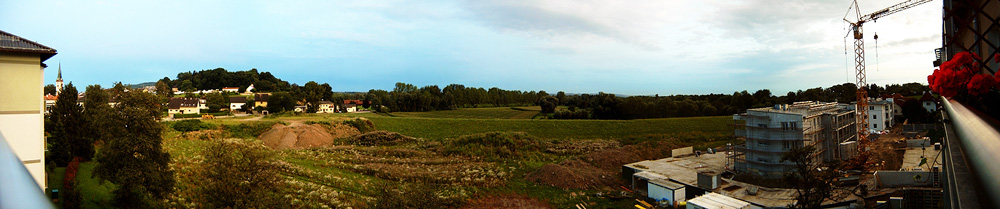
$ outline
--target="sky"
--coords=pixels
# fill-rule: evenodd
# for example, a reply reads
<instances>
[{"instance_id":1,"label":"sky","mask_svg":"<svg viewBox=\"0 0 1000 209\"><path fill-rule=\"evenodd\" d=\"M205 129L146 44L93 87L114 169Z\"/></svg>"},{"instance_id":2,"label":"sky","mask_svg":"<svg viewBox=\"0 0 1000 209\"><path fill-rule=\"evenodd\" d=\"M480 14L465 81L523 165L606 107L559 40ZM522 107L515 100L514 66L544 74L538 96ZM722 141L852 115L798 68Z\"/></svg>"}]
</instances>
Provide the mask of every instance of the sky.
<instances>
[{"instance_id":1,"label":"sky","mask_svg":"<svg viewBox=\"0 0 1000 209\"><path fill-rule=\"evenodd\" d=\"M854 82L853 39L844 39L848 31L844 18L852 1L782 0L683 1L637 0L594 1L584 0L523 1L512 0L346 1L214 1L210 0L128 1L0 0L0 29L56 49L59 54L46 61L45 83L54 83L58 66L62 65L64 79L78 85L151 82L166 77L175 78L178 73L218 68L234 71L256 69L273 73L278 78L301 85L309 81L328 83L337 91L391 90L397 81L420 86L458 84L477 87L530 91L581 93L605 92L625 95L730 94L734 91L768 89L780 96L789 91ZM941 47L941 1L934 1L864 24L868 83L883 84L917 82L926 84L926 76L933 72L934 49ZM885 8L903 0L859 1L862 15Z\"/></svg>"}]
</instances>

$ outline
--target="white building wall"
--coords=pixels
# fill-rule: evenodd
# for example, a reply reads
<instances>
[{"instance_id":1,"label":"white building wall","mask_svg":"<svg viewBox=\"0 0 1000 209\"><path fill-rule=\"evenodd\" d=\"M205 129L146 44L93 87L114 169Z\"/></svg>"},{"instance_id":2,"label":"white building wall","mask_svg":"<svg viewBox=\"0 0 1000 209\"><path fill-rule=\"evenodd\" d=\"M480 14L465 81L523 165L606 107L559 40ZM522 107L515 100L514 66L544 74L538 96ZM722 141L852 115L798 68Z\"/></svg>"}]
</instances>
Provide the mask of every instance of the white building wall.
<instances>
[{"instance_id":1,"label":"white building wall","mask_svg":"<svg viewBox=\"0 0 1000 209\"><path fill-rule=\"evenodd\" d=\"M876 131L880 131L885 130L892 126L892 123L894 116L893 104L889 103L884 104L873 104L869 106L868 117L869 125L868 130Z\"/></svg>"},{"instance_id":2,"label":"white building wall","mask_svg":"<svg viewBox=\"0 0 1000 209\"><path fill-rule=\"evenodd\" d=\"M11 147L16 155L21 161L38 184L42 188L46 187L46 183L44 165L44 138L43 133L44 121L41 112L32 114L0 114L0 133Z\"/></svg>"}]
</instances>

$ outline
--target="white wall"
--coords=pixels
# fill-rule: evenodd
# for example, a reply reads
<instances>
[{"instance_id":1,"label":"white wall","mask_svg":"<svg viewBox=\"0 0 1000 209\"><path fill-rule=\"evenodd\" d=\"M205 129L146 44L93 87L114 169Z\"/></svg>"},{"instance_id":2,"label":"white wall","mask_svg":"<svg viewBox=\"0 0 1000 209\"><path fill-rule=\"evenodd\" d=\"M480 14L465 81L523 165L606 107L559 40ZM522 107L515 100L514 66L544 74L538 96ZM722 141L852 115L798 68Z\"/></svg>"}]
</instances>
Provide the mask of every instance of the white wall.
<instances>
[{"instance_id":1,"label":"white wall","mask_svg":"<svg viewBox=\"0 0 1000 209\"><path fill-rule=\"evenodd\" d=\"M40 112L36 114L0 114L0 134L2 134L18 157L41 188L46 186L45 182L44 157L43 118Z\"/></svg>"}]
</instances>

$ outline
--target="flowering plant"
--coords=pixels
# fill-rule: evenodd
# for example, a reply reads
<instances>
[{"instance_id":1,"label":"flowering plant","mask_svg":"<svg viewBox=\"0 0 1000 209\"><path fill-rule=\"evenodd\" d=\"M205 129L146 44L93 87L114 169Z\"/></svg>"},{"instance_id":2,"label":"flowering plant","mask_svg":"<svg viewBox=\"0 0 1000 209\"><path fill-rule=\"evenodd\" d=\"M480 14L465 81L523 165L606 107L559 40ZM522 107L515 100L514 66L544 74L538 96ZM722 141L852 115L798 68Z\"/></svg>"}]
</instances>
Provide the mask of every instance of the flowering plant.
<instances>
[{"instance_id":1,"label":"flowering plant","mask_svg":"<svg viewBox=\"0 0 1000 209\"><path fill-rule=\"evenodd\" d=\"M977 60L983 60L976 53L966 52L959 52L952 59L941 64L939 68L934 70L933 74L928 76L928 82L931 89L941 95L947 97L964 98L968 96L975 98L979 98L990 92L994 88L1000 88L1000 73L993 75L979 73L981 69ZM1000 55L996 55L995 58L1000 63Z\"/></svg>"}]
</instances>

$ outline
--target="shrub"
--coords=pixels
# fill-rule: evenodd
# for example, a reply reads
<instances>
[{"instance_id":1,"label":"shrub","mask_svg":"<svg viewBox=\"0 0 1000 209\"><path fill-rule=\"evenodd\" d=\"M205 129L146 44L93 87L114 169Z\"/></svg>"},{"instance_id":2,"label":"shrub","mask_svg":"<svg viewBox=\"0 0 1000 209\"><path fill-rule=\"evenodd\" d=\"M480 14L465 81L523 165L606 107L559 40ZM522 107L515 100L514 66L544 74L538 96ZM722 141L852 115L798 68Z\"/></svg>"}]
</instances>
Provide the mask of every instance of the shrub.
<instances>
[{"instance_id":1,"label":"shrub","mask_svg":"<svg viewBox=\"0 0 1000 209\"><path fill-rule=\"evenodd\" d=\"M174 114L173 117L174 118L178 119L189 118L200 118L201 116L201 114Z\"/></svg>"},{"instance_id":2,"label":"shrub","mask_svg":"<svg viewBox=\"0 0 1000 209\"><path fill-rule=\"evenodd\" d=\"M406 136L395 132L381 131L375 131L367 133L358 135L349 141L350 144L361 146L388 146L411 141L415 141L415 138Z\"/></svg>"},{"instance_id":3,"label":"shrub","mask_svg":"<svg viewBox=\"0 0 1000 209\"><path fill-rule=\"evenodd\" d=\"M206 157L200 165L199 172L200 178L205 180L196 191L200 194L198 199L206 208L277 208L282 206L280 199L277 195L282 182L279 178L278 169L273 159L274 154L259 141L243 141L239 139L228 139L215 142L206 148L201 154Z\"/></svg>"},{"instance_id":4,"label":"shrub","mask_svg":"<svg viewBox=\"0 0 1000 209\"><path fill-rule=\"evenodd\" d=\"M343 121L344 124L351 126L357 129L360 133L365 133L377 130L376 129L373 123L369 120L361 118L355 118L357 119Z\"/></svg>"},{"instance_id":5,"label":"shrub","mask_svg":"<svg viewBox=\"0 0 1000 209\"><path fill-rule=\"evenodd\" d=\"M76 178L80 163L81 159L80 157L74 157L72 161L66 167L63 181L63 185L62 190L60 190L62 204L62 208L70 209L75 208L81 208L82 199L79 191L77 191L75 186L77 185Z\"/></svg>"},{"instance_id":6,"label":"shrub","mask_svg":"<svg viewBox=\"0 0 1000 209\"><path fill-rule=\"evenodd\" d=\"M241 138L255 138L259 136L270 129L274 125L278 122L270 121L255 121L253 122L247 122L241 123L237 125L225 125L225 127L229 132L231 136Z\"/></svg>"},{"instance_id":7,"label":"shrub","mask_svg":"<svg viewBox=\"0 0 1000 209\"><path fill-rule=\"evenodd\" d=\"M202 123L202 121L200 120L183 120L175 123L171 126L174 129L178 131L184 132L197 131L201 130L214 128L214 125L206 123Z\"/></svg>"}]
</instances>

